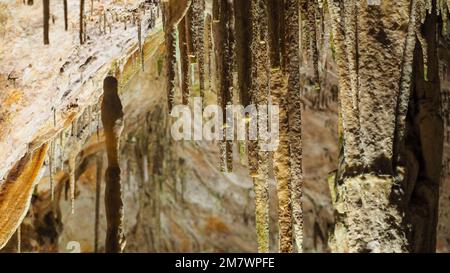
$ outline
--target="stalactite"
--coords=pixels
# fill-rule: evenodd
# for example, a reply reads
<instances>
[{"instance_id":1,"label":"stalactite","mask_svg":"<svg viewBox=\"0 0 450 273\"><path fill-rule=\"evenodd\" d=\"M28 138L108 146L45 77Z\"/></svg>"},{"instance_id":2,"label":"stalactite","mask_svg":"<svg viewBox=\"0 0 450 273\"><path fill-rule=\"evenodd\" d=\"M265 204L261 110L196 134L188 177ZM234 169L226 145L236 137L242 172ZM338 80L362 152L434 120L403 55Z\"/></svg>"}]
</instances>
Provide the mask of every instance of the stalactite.
<instances>
[{"instance_id":1,"label":"stalactite","mask_svg":"<svg viewBox=\"0 0 450 273\"><path fill-rule=\"evenodd\" d=\"M212 18L210 14L206 14L205 25L205 34L204 32L205 40L205 46L206 64L208 76L208 86L211 90L212 86L212 57L212 32L211 34L212 28Z\"/></svg>"},{"instance_id":2,"label":"stalactite","mask_svg":"<svg viewBox=\"0 0 450 273\"><path fill-rule=\"evenodd\" d=\"M22 236L21 235L21 227L22 225L20 224L17 229L17 253L21 253L22 252L21 249Z\"/></svg>"},{"instance_id":3,"label":"stalactite","mask_svg":"<svg viewBox=\"0 0 450 273\"><path fill-rule=\"evenodd\" d=\"M52 107L53 117L53 126L56 127L56 108L54 107Z\"/></svg>"},{"instance_id":4,"label":"stalactite","mask_svg":"<svg viewBox=\"0 0 450 273\"><path fill-rule=\"evenodd\" d=\"M303 210L302 205L303 183L302 158L302 119L300 87L300 67L299 40L299 0L286 0L286 5L284 22L286 29L286 41L288 41L288 61L287 65L288 71L288 84L287 95L288 103L289 137L291 173L292 192L291 196L292 200L292 208L294 228L294 235L297 251L302 253L303 249Z\"/></svg>"},{"instance_id":5,"label":"stalactite","mask_svg":"<svg viewBox=\"0 0 450 273\"><path fill-rule=\"evenodd\" d=\"M199 81L200 97L204 100L205 86L205 52L204 29L204 18L205 0L192 0L192 10L193 16L192 21L194 45L194 50L196 57L198 65L199 75Z\"/></svg>"},{"instance_id":6,"label":"stalactite","mask_svg":"<svg viewBox=\"0 0 450 273\"><path fill-rule=\"evenodd\" d=\"M421 46L422 50L423 62L424 68L424 76L425 80L428 80L428 44L423 34L422 33L420 28L419 27L416 31L417 38Z\"/></svg>"},{"instance_id":7,"label":"stalactite","mask_svg":"<svg viewBox=\"0 0 450 273\"><path fill-rule=\"evenodd\" d=\"M252 64L252 76L251 93L253 97L253 101L257 103L259 114L261 114L262 107L267 106L268 102L269 88L269 68L268 33L268 9L266 0L251 0L251 7L252 31L252 58L254 61ZM254 184L255 198L256 228L258 244L258 252L266 254L269 250L269 216L268 183L268 171L269 167L268 156L268 152L263 150L260 145L257 149L258 166L257 167L257 175L253 180ZM267 118L264 122L258 122L259 132L266 132L268 124ZM265 144L265 139L260 135L257 145Z\"/></svg>"},{"instance_id":8,"label":"stalactite","mask_svg":"<svg viewBox=\"0 0 450 273\"><path fill-rule=\"evenodd\" d=\"M350 83L351 97L353 107L357 113L358 111L358 103L359 99L358 92L358 79L357 46L357 38L358 40L357 31L357 4L356 0L352 0L347 3L345 7L344 24L346 51L347 60Z\"/></svg>"},{"instance_id":9,"label":"stalactite","mask_svg":"<svg viewBox=\"0 0 450 273\"><path fill-rule=\"evenodd\" d=\"M317 44L316 16L315 1L307 1L308 5L308 16L307 21L308 19L308 25L310 44L310 49L314 74L314 78L315 90L320 91L319 65L319 54Z\"/></svg>"},{"instance_id":10,"label":"stalactite","mask_svg":"<svg viewBox=\"0 0 450 273\"><path fill-rule=\"evenodd\" d=\"M79 36L80 44L84 44L84 10L84 6L85 2L84 0L80 0L80 8L79 25Z\"/></svg>"},{"instance_id":11,"label":"stalactite","mask_svg":"<svg viewBox=\"0 0 450 273\"><path fill-rule=\"evenodd\" d=\"M287 80L283 77L281 69L280 52L280 26L283 22L280 16L277 0L269 0L269 39L270 57L271 73L270 84L271 96L273 104L279 106L279 143L278 148L274 151L273 156L274 173L277 183L278 209L279 243L279 251L282 253L293 253L292 213L291 194L291 180L289 138L289 131L287 101Z\"/></svg>"},{"instance_id":12,"label":"stalactite","mask_svg":"<svg viewBox=\"0 0 450 273\"><path fill-rule=\"evenodd\" d=\"M142 41L142 20L140 15L138 15L137 20L137 24L138 38L139 48L141 63L142 71L146 70L145 69L145 64L144 51Z\"/></svg>"},{"instance_id":13,"label":"stalactite","mask_svg":"<svg viewBox=\"0 0 450 273\"><path fill-rule=\"evenodd\" d=\"M124 218L121 181L120 174L121 172L119 164L119 155L120 137L124 126L122 105L118 93L118 83L116 78L112 77L107 77L104 81L104 95L101 109L102 121L105 134L107 154L108 158L108 166L105 175L105 204L107 219L107 233L105 245L105 249L107 253L122 252L126 244L123 224Z\"/></svg>"},{"instance_id":14,"label":"stalactite","mask_svg":"<svg viewBox=\"0 0 450 273\"><path fill-rule=\"evenodd\" d=\"M68 163L69 181L70 193L71 213L75 215L75 194L76 188L75 190L76 179L75 175L76 167L76 155L77 155L76 151L70 151L68 157Z\"/></svg>"},{"instance_id":15,"label":"stalactite","mask_svg":"<svg viewBox=\"0 0 450 273\"><path fill-rule=\"evenodd\" d=\"M163 2L163 9L164 19L163 23L165 35L165 47L166 51L165 54L166 76L166 85L168 101L168 107L170 113L174 105L175 93L175 87L176 65L176 26L178 19L173 17L178 15L176 14L172 14L172 8L170 2Z\"/></svg>"},{"instance_id":16,"label":"stalactite","mask_svg":"<svg viewBox=\"0 0 450 273\"><path fill-rule=\"evenodd\" d=\"M64 21L65 31L69 30L68 29L68 5L67 0L63 0L64 14Z\"/></svg>"},{"instance_id":17,"label":"stalactite","mask_svg":"<svg viewBox=\"0 0 450 273\"><path fill-rule=\"evenodd\" d=\"M87 41L87 23L88 19L87 21L86 16L84 16L83 19L83 30L84 28L83 35L83 40L84 42Z\"/></svg>"},{"instance_id":18,"label":"stalactite","mask_svg":"<svg viewBox=\"0 0 450 273\"><path fill-rule=\"evenodd\" d=\"M192 62L196 55L195 54L194 40L192 36L193 36L193 26L192 28L193 22L193 11L192 4L185 15L186 38L187 48L190 61L191 62Z\"/></svg>"},{"instance_id":19,"label":"stalactite","mask_svg":"<svg viewBox=\"0 0 450 273\"><path fill-rule=\"evenodd\" d=\"M64 131L61 131L59 135L59 144L60 152L58 160L59 160L59 166L61 171L63 171L64 163L63 157L64 153L64 140L63 142L64 135Z\"/></svg>"},{"instance_id":20,"label":"stalactite","mask_svg":"<svg viewBox=\"0 0 450 273\"><path fill-rule=\"evenodd\" d=\"M256 100L258 87L257 83L258 73L257 58L258 60L258 50L260 42L259 38L259 24L258 20L259 4L258 0L251 0L249 8L250 12L250 31L251 35L248 35L251 37L250 46L251 61L250 72L250 78L249 95L251 103L257 104ZM255 180L258 175L258 165L259 161L258 144L257 140L248 140L247 146L248 154L249 168L250 176ZM265 245L265 236L262 236L262 239L258 238L258 242L262 240L263 242L259 243L259 245ZM251 123L250 122L252 117L247 116L246 119L247 124ZM264 248L263 246L258 248Z\"/></svg>"},{"instance_id":21,"label":"stalactite","mask_svg":"<svg viewBox=\"0 0 450 273\"><path fill-rule=\"evenodd\" d=\"M246 1L234 0L235 9L234 7L235 15L236 57L237 61L238 75L239 101L245 108L252 103L251 101L252 97L250 93L250 85L252 77L252 71L251 67L252 57L250 46L251 46L251 34L250 7L250 1Z\"/></svg>"},{"instance_id":22,"label":"stalactite","mask_svg":"<svg viewBox=\"0 0 450 273\"><path fill-rule=\"evenodd\" d=\"M221 2L216 4L220 6L217 24L215 31L215 43L216 57L218 82L218 102L222 109L223 119L222 119L224 123L221 129L226 138L228 127L226 111L227 105L232 105L232 91L233 79L232 74L233 68L232 51L234 40L231 27L232 15L232 3L226 2ZM232 154L233 150L233 145L232 140L221 140L219 144L221 160L221 168L229 172L232 171L233 165L233 158Z\"/></svg>"},{"instance_id":23,"label":"stalactite","mask_svg":"<svg viewBox=\"0 0 450 273\"><path fill-rule=\"evenodd\" d=\"M100 121L101 117L100 119L101 113L97 113L97 125L96 132L97 138L97 142L100 142L100 125L101 127Z\"/></svg>"},{"instance_id":24,"label":"stalactite","mask_svg":"<svg viewBox=\"0 0 450 273\"><path fill-rule=\"evenodd\" d=\"M95 211L94 242L94 249L95 253L99 253L99 237L100 215L100 208L101 186L102 179L103 163L103 155L104 154L100 153L96 156L96 185L95 206Z\"/></svg>"},{"instance_id":25,"label":"stalactite","mask_svg":"<svg viewBox=\"0 0 450 273\"><path fill-rule=\"evenodd\" d=\"M49 29L50 11L50 1L48 0L43 0L43 9L44 31L44 44L47 45L50 43L49 38Z\"/></svg>"},{"instance_id":26,"label":"stalactite","mask_svg":"<svg viewBox=\"0 0 450 273\"><path fill-rule=\"evenodd\" d=\"M176 32L172 27L168 27L165 34L166 40L165 38L166 50L166 70L167 84L168 106L170 112L174 106L175 100L174 102L175 96L175 85L176 63Z\"/></svg>"},{"instance_id":27,"label":"stalactite","mask_svg":"<svg viewBox=\"0 0 450 273\"><path fill-rule=\"evenodd\" d=\"M106 36L107 30L106 31L107 24L107 20L106 9L104 8L102 13L103 21L103 32ZM126 29L126 24L128 20L128 16L125 20L126 20L125 23L125 31Z\"/></svg>"},{"instance_id":28,"label":"stalactite","mask_svg":"<svg viewBox=\"0 0 450 273\"><path fill-rule=\"evenodd\" d=\"M339 2L330 1L328 5L331 22L333 37L333 43L336 54L336 61L339 78L339 99L342 117L343 137L346 141L344 147L344 154L345 168L348 172L358 168L362 164L360 148L360 140L358 115L353 106L351 89L350 85L349 74L347 63L345 37L344 22L343 15L344 11Z\"/></svg>"},{"instance_id":29,"label":"stalactite","mask_svg":"<svg viewBox=\"0 0 450 273\"><path fill-rule=\"evenodd\" d=\"M92 107L90 104L88 107L88 135L91 136L92 134Z\"/></svg>"},{"instance_id":30,"label":"stalactite","mask_svg":"<svg viewBox=\"0 0 450 273\"><path fill-rule=\"evenodd\" d=\"M418 3L422 0L411 0L410 21L408 28L407 36L405 42L405 51L403 55L402 66L402 71L399 89L397 107L395 139L398 144L394 146L393 158L398 161L400 161L400 155L404 153L404 144L406 125L406 117L408 109L412 78L414 51L416 44L416 31L420 22L417 17L418 13Z\"/></svg>"},{"instance_id":31,"label":"stalactite","mask_svg":"<svg viewBox=\"0 0 450 273\"><path fill-rule=\"evenodd\" d=\"M301 52L302 52L306 55L306 59L309 63L309 61L312 55L311 52L311 39L309 17L308 6L309 8L309 1L305 0L301 0L300 3L300 8L301 26L300 24L302 37L301 40ZM286 56L287 58L287 53Z\"/></svg>"},{"instance_id":32,"label":"stalactite","mask_svg":"<svg viewBox=\"0 0 450 273\"><path fill-rule=\"evenodd\" d=\"M186 36L186 17L183 17L182 21L179 23L178 27L179 45L180 57L181 75L180 77L182 97L182 103L187 106L189 102L190 91L189 78L189 61L187 45Z\"/></svg>"},{"instance_id":33,"label":"stalactite","mask_svg":"<svg viewBox=\"0 0 450 273\"><path fill-rule=\"evenodd\" d=\"M49 163L48 168L50 185L51 201L54 201L54 180L53 176L54 166L55 145L54 141L52 141L50 145L50 148L48 152Z\"/></svg>"}]
</instances>

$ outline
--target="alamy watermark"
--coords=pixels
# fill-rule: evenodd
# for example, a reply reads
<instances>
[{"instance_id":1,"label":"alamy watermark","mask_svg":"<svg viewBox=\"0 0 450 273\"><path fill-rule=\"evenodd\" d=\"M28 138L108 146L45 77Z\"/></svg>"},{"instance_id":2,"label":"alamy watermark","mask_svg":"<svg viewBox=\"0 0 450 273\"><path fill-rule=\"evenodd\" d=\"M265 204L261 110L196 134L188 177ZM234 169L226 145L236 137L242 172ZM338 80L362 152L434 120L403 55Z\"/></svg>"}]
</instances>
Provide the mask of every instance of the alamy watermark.
<instances>
[{"instance_id":1,"label":"alamy watermark","mask_svg":"<svg viewBox=\"0 0 450 273\"><path fill-rule=\"evenodd\" d=\"M279 106L270 104L266 105L250 105L246 107L239 105L228 105L224 112L219 105L209 105L204 108L201 97L194 97L193 109L185 105L175 105L170 115L176 119L171 128L171 134L174 140L179 141L183 140L206 141L222 141L220 140L238 141L251 140L258 141L259 147L262 151L275 151L279 144Z\"/></svg>"}]
</instances>

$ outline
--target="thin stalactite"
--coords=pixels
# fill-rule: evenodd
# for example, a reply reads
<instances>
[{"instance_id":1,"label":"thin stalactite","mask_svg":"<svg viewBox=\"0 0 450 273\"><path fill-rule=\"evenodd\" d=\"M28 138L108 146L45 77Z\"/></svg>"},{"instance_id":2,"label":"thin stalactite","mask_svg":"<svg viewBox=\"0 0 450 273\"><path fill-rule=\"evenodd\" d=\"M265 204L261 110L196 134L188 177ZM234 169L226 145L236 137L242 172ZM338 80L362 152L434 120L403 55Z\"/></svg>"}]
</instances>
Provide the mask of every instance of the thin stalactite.
<instances>
[{"instance_id":1,"label":"thin stalactite","mask_svg":"<svg viewBox=\"0 0 450 273\"><path fill-rule=\"evenodd\" d=\"M68 5L67 0L63 0L64 14L64 23L65 31L69 30L68 29Z\"/></svg>"},{"instance_id":2,"label":"thin stalactite","mask_svg":"<svg viewBox=\"0 0 450 273\"><path fill-rule=\"evenodd\" d=\"M21 233L22 227L21 229L22 224L20 224L17 230L17 253L21 253L22 251L22 238Z\"/></svg>"},{"instance_id":3,"label":"thin stalactite","mask_svg":"<svg viewBox=\"0 0 450 273\"><path fill-rule=\"evenodd\" d=\"M71 212L73 214L75 214L75 198L76 188L75 190L76 184L76 179L75 175L76 169L76 162L77 152L75 151L71 151L70 153L69 151L68 162L69 182L70 192Z\"/></svg>"},{"instance_id":4,"label":"thin stalactite","mask_svg":"<svg viewBox=\"0 0 450 273\"><path fill-rule=\"evenodd\" d=\"M85 2L84 0L80 0L80 6L79 23L79 36L80 44L84 44L84 9Z\"/></svg>"},{"instance_id":5,"label":"thin stalactite","mask_svg":"<svg viewBox=\"0 0 450 273\"><path fill-rule=\"evenodd\" d=\"M204 34L205 30L204 23L205 25L204 18L205 0L192 0L192 15L193 13L192 22L192 29L194 49L195 54L198 66L199 76L199 84L200 96L203 100L205 97L205 47Z\"/></svg>"},{"instance_id":6,"label":"thin stalactite","mask_svg":"<svg viewBox=\"0 0 450 273\"><path fill-rule=\"evenodd\" d=\"M49 177L50 187L51 201L54 201L54 166L55 148L55 144L53 140L50 145L50 148L48 152L49 163L48 167Z\"/></svg>"},{"instance_id":7,"label":"thin stalactite","mask_svg":"<svg viewBox=\"0 0 450 273\"><path fill-rule=\"evenodd\" d=\"M320 91L319 65L319 54L317 44L317 40L316 17L316 10L314 1L307 1L308 4L307 11L308 14L307 19L309 34L308 36L310 41L309 43L310 47L310 57L312 58L313 72L313 77L316 91Z\"/></svg>"},{"instance_id":8,"label":"thin stalactite","mask_svg":"<svg viewBox=\"0 0 450 273\"><path fill-rule=\"evenodd\" d=\"M49 37L49 29L50 11L50 1L48 0L43 0L43 16L44 26L43 30L44 34L44 44L46 45L50 44Z\"/></svg>"},{"instance_id":9,"label":"thin stalactite","mask_svg":"<svg viewBox=\"0 0 450 273\"><path fill-rule=\"evenodd\" d=\"M187 44L186 35L186 17L183 17L182 21L179 23L178 28L179 46L180 56L181 76L180 76L182 99L182 103L187 106L189 102L190 91L189 78L190 80L189 69L189 61Z\"/></svg>"},{"instance_id":10,"label":"thin stalactite","mask_svg":"<svg viewBox=\"0 0 450 273\"><path fill-rule=\"evenodd\" d=\"M142 71L145 71L145 61L144 50L142 40L142 20L140 15L138 15L136 21L137 25L138 39L140 56L141 64Z\"/></svg>"},{"instance_id":11,"label":"thin stalactite","mask_svg":"<svg viewBox=\"0 0 450 273\"><path fill-rule=\"evenodd\" d=\"M205 18L205 30L204 34L205 44L205 57L206 65L208 76L208 86L210 90L212 87L212 36L212 32L211 34L212 28L212 19L211 14L207 14Z\"/></svg>"}]
</instances>

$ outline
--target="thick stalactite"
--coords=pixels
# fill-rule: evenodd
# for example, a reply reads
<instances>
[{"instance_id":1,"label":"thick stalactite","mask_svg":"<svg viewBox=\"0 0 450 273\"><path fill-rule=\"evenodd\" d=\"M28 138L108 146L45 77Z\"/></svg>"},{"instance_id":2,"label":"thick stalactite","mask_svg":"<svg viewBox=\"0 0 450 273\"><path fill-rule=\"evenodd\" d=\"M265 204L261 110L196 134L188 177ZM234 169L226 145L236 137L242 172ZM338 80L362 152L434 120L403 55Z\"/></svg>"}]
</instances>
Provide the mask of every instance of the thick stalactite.
<instances>
[{"instance_id":1,"label":"thick stalactite","mask_svg":"<svg viewBox=\"0 0 450 273\"><path fill-rule=\"evenodd\" d=\"M303 193L302 144L302 112L300 88L300 64L299 39L299 33L300 29L299 22L299 0L286 0L285 20L287 51L287 57L288 85L287 96L289 101L288 109L289 113L288 117L289 123L289 142L291 157L290 162L292 185L292 192L291 196L292 200L294 237L298 253L303 251L303 218L302 197Z\"/></svg>"},{"instance_id":2,"label":"thick stalactite","mask_svg":"<svg viewBox=\"0 0 450 273\"><path fill-rule=\"evenodd\" d=\"M269 78L270 74L269 69L269 53L267 40L268 38L268 13L266 2L261 0L255 0L251 2L252 34L252 42L251 47L253 54L253 60L252 69L256 70L252 73L257 76L252 79L251 92L253 100L257 105L259 116L268 104L269 86ZM256 177L253 178L255 195L256 215L256 228L258 239L258 252L265 253L269 251L269 201L268 190L269 160L269 153L262 148L266 140L261 134L261 132L267 132L268 125L268 121L263 119L259 119L258 126L259 134L256 146L258 162Z\"/></svg>"},{"instance_id":3,"label":"thick stalactite","mask_svg":"<svg viewBox=\"0 0 450 273\"><path fill-rule=\"evenodd\" d=\"M269 2L269 40L271 73L270 78L270 88L272 103L279 107L279 145L273 154L273 164L274 172L277 183L278 209L279 245L279 251L282 253L293 253L292 211L291 190L290 148L289 145L289 130L287 90L287 79L283 74L281 68L280 33L280 26L282 23L276 1L273 0Z\"/></svg>"},{"instance_id":4,"label":"thick stalactite","mask_svg":"<svg viewBox=\"0 0 450 273\"><path fill-rule=\"evenodd\" d=\"M177 26L182 19L185 15L190 6L191 1L183 0L176 4L170 1L163 3L163 23L165 35L165 42L166 54L165 61L166 69L167 87L166 85L168 100L168 106L170 112L175 102L175 86L176 64L176 40Z\"/></svg>"},{"instance_id":5,"label":"thick stalactite","mask_svg":"<svg viewBox=\"0 0 450 273\"><path fill-rule=\"evenodd\" d=\"M109 76L104 81L104 95L101 109L108 161L108 166L105 175L105 202L107 221L107 232L105 244L105 251L109 253L122 252L126 244L123 223L124 212L123 208L121 178L120 179L121 170L119 164L119 154L120 138L123 128L123 115L122 105L118 93L118 82L116 78Z\"/></svg>"},{"instance_id":6,"label":"thick stalactite","mask_svg":"<svg viewBox=\"0 0 450 273\"><path fill-rule=\"evenodd\" d=\"M84 36L86 29L85 31L85 26L84 22L85 22L84 14L84 10L85 2L84 0L80 0L80 7L79 24L79 36L80 44L84 44L85 41Z\"/></svg>"}]
</instances>

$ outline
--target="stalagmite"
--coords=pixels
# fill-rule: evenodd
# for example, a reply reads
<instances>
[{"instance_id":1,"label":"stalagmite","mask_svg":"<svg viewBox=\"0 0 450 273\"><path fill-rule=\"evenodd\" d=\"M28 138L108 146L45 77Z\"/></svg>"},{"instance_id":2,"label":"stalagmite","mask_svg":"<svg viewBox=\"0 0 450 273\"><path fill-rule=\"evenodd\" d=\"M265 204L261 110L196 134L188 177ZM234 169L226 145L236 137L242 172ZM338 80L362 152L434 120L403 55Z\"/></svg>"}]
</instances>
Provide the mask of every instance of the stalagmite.
<instances>
[{"instance_id":1,"label":"stalagmite","mask_svg":"<svg viewBox=\"0 0 450 273\"><path fill-rule=\"evenodd\" d=\"M44 31L44 44L47 45L50 43L49 40L49 29L50 11L50 0L43 0L43 9Z\"/></svg>"},{"instance_id":2,"label":"stalagmite","mask_svg":"<svg viewBox=\"0 0 450 273\"><path fill-rule=\"evenodd\" d=\"M284 19L286 30L287 52L288 90L287 88L288 109L289 113L288 117L289 123L289 137L291 173L292 192L291 196L292 200L292 208L294 227L294 235L297 251L302 253L303 249L303 212L302 205L303 183L302 158L302 120L300 86L300 67L299 40L299 0L286 0L285 18Z\"/></svg>"},{"instance_id":3,"label":"stalagmite","mask_svg":"<svg viewBox=\"0 0 450 273\"><path fill-rule=\"evenodd\" d=\"M105 246L106 253L123 252L126 243L123 224L124 218L121 181L120 174L121 172L119 164L119 155L120 137L124 126L122 105L118 93L118 82L116 78L110 76L104 79L104 95L101 109L102 121L104 129L108 161L108 166L105 175L105 204L107 220L107 232Z\"/></svg>"}]
</instances>

